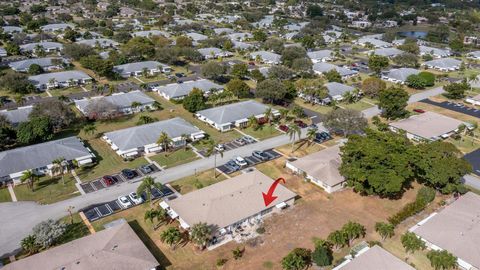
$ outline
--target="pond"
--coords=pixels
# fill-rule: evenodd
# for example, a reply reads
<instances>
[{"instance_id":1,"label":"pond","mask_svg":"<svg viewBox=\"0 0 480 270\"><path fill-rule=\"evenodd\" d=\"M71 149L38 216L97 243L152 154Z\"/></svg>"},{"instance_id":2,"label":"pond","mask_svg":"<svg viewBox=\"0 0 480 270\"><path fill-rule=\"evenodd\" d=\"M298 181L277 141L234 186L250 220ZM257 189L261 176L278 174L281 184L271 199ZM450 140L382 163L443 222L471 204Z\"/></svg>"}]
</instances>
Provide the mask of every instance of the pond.
<instances>
[{"instance_id":1,"label":"pond","mask_svg":"<svg viewBox=\"0 0 480 270\"><path fill-rule=\"evenodd\" d=\"M427 36L427 32L423 31L401 31L403 32L398 32L397 34L402 37L409 37L413 38L422 39L426 37Z\"/></svg>"}]
</instances>

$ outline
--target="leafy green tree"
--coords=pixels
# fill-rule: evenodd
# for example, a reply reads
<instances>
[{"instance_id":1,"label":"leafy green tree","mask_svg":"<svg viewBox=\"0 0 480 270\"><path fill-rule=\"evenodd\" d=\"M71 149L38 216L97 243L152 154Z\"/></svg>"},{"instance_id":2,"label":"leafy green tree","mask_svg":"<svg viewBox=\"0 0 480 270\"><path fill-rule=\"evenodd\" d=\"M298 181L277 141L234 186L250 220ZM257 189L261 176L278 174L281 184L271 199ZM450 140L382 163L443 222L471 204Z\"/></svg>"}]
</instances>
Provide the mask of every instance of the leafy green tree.
<instances>
[{"instance_id":1,"label":"leafy green tree","mask_svg":"<svg viewBox=\"0 0 480 270\"><path fill-rule=\"evenodd\" d=\"M427 71L423 71L419 73L418 76L424 80L426 88L434 85L435 83L435 75L432 73Z\"/></svg>"},{"instance_id":2,"label":"leafy green tree","mask_svg":"<svg viewBox=\"0 0 480 270\"><path fill-rule=\"evenodd\" d=\"M296 248L293 250L286 256L282 259L281 263L284 270L300 270L308 268L311 264L311 250L303 248Z\"/></svg>"},{"instance_id":3,"label":"leafy green tree","mask_svg":"<svg viewBox=\"0 0 480 270\"><path fill-rule=\"evenodd\" d=\"M381 222L377 222L375 225L375 230L382 238L382 240L385 240L387 238L391 238L393 235L394 237L394 227L392 224L388 223Z\"/></svg>"},{"instance_id":4,"label":"leafy green tree","mask_svg":"<svg viewBox=\"0 0 480 270\"><path fill-rule=\"evenodd\" d=\"M303 58L294 59L292 63L292 69L298 72L304 73L311 73L313 65L311 60L308 58L305 57Z\"/></svg>"},{"instance_id":5,"label":"leafy green tree","mask_svg":"<svg viewBox=\"0 0 480 270\"><path fill-rule=\"evenodd\" d=\"M408 53L402 53L392 58L393 62L402 67L407 67L414 68L419 66L418 60L418 56L416 54Z\"/></svg>"},{"instance_id":6,"label":"leafy green tree","mask_svg":"<svg viewBox=\"0 0 480 270\"><path fill-rule=\"evenodd\" d=\"M328 235L327 240L334 245L337 249L340 248L344 247L348 242L348 240L345 234L341 230L337 230L332 232Z\"/></svg>"},{"instance_id":7,"label":"leafy green tree","mask_svg":"<svg viewBox=\"0 0 480 270\"><path fill-rule=\"evenodd\" d=\"M287 80L291 79L293 77L294 73L290 68L284 66L278 65L277 65L269 68L268 72L268 76L270 79Z\"/></svg>"},{"instance_id":8,"label":"leafy green tree","mask_svg":"<svg viewBox=\"0 0 480 270\"><path fill-rule=\"evenodd\" d=\"M410 54L417 55L419 54L420 50L418 45L415 40L412 42L407 42L407 39L404 44L398 46L397 48Z\"/></svg>"},{"instance_id":9,"label":"leafy green tree","mask_svg":"<svg viewBox=\"0 0 480 270\"><path fill-rule=\"evenodd\" d=\"M362 83L361 88L364 94L370 98L374 98L378 97L379 93L384 90L386 89L386 85L385 81L375 77L370 77L365 79Z\"/></svg>"},{"instance_id":10,"label":"leafy green tree","mask_svg":"<svg viewBox=\"0 0 480 270\"><path fill-rule=\"evenodd\" d=\"M301 136L301 130L298 125L294 124L290 124L288 127L288 131L286 133L287 137L288 135L292 143L291 144L291 150L292 154L294 151L294 147L297 136L299 140Z\"/></svg>"},{"instance_id":11,"label":"leafy green tree","mask_svg":"<svg viewBox=\"0 0 480 270\"><path fill-rule=\"evenodd\" d=\"M232 79L234 80L230 80L226 85L226 89L231 92L236 96L239 98L246 98L250 96L250 87L243 81L239 79Z\"/></svg>"},{"instance_id":12,"label":"leafy green tree","mask_svg":"<svg viewBox=\"0 0 480 270\"><path fill-rule=\"evenodd\" d=\"M249 73L247 64L243 63L238 63L233 65L231 70L230 73L231 75L236 77L240 79L247 77Z\"/></svg>"},{"instance_id":13,"label":"leafy green tree","mask_svg":"<svg viewBox=\"0 0 480 270\"><path fill-rule=\"evenodd\" d=\"M304 48L308 50L308 49L312 49L316 47L315 46L316 42L314 37L310 35L306 35L301 38L301 43Z\"/></svg>"},{"instance_id":14,"label":"leafy green tree","mask_svg":"<svg viewBox=\"0 0 480 270\"><path fill-rule=\"evenodd\" d=\"M366 233L366 228L362 225L356 222L349 221L349 222L344 225L341 230L345 235L346 236L348 245L350 246L353 240L362 237L364 237Z\"/></svg>"},{"instance_id":15,"label":"leafy green tree","mask_svg":"<svg viewBox=\"0 0 480 270\"><path fill-rule=\"evenodd\" d=\"M169 228L162 232L160 236L161 241L169 245L174 248L177 243L180 242L181 238L182 238L181 233L178 228L174 227L169 227Z\"/></svg>"},{"instance_id":16,"label":"leafy green tree","mask_svg":"<svg viewBox=\"0 0 480 270\"><path fill-rule=\"evenodd\" d=\"M37 75L43 73L43 69L40 65L36 64L31 64L28 69L28 74L33 75Z\"/></svg>"},{"instance_id":17,"label":"leafy green tree","mask_svg":"<svg viewBox=\"0 0 480 270\"><path fill-rule=\"evenodd\" d=\"M312 259L315 264L320 267L323 267L331 265L333 261L333 256L332 251L330 248L323 246L316 246L315 249L312 254Z\"/></svg>"},{"instance_id":18,"label":"leafy green tree","mask_svg":"<svg viewBox=\"0 0 480 270\"><path fill-rule=\"evenodd\" d=\"M339 169L341 174L346 178L348 186L353 187L355 191L366 194L372 195L376 194L381 196L394 197L401 195L412 179L414 175L414 171L411 163L414 156L412 143L404 136L390 132L383 132L366 129L366 136L355 135L351 135L345 145L341 147L342 164Z\"/></svg>"},{"instance_id":19,"label":"leafy green tree","mask_svg":"<svg viewBox=\"0 0 480 270\"><path fill-rule=\"evenodd\" d=\"M392 86L380 92L379 97L379 103L378 107L382 110L382 116L388 119L394 119L401 118L405 117L408 113L405 109L408 104L407 104L409 97L408 93L404 89L400 87Z\"/></svg>"},{"instance_id":20,"label":"leafy green tree","mask_svg":"<svg viewBox=\"0 0 480 270\"><path fill-rule=\"evenodd\" d=\"M27 182L27 184L30 188L33 193L34 189L34 183L39 180L39 176L35 174L32 170L27 170L23 172L21 177L20 180L22 183Z\"/></svg>"},{"instance_id":21,"label":"leafy green tree","mask_svg":"<svg viewBox=\"0 0 480 270\"><path fill-rule=\"evenodd\" d=\"M43 117L47 117L54 131L58 131L64 128L68 127L77 120L76 116L72 109L67 105L61 101L53 99L54 100L48 100L34 105L29 117L30 119L34 118Z\"/></svg>"},{"instance_id":22,"label":"leafy green tree","mask_svg":"<svg viewBox=\"0 0 480 270\"><path fill-rule=\"evenodd\" d=\"M191 47L193 46L192 39L186 36L180 36L176 38L176 43L175 43L177 47Z\"/></svg>"},{"instance_id":23,"label":"leafy green tree","mask_svg":"<svg viewBox=\"0 0 480 270\"><path fill-rule=\"evenodd\" d=\"M155 47L152 41L145 37L134 37L124 44L121 49L124 54L132 61L139 61L144 59L148 59L153 57L155 53Z\"/></svg>"},{"instance_id":24,"label":"leafy green tree","mask_svg":"<svg viewBox=\"0 0 480 270\"><path fill-rule=\"evenodd\" d=\"M287 93L287 90L284 84L280 81L276 79L267 79L262 81L257 84L257 88L255 94L256 98L262 98L264 102L268 103L272 103L280 101L284 99Z\"/></svg>"},{"instance_id":25,"label":"leafy green tree","mask_svg":"<svg viewBox=\"0 0 480 270\"><path fill-rule=\"evenodd\" d=\"M22 239L20 244L23 250L27 252L28 255L34 254L38 252L40 248L38 244L36 243L36 239L34 235L29 235Z\"/></svg>"},{"instance_id":26,"label":"leafy green tree","mask_svg":"<svg viewBox=\"0 0 480 270\"><path fill-rule=\"evenodd\" d=\"M267 35L264 31L260 30L257 30L253 32L253 40L260 42L265 42L267 39Z\"/></svg>"},{"instance_id":27,"label":"leafy green tree","mask_svg":"<svg viewBox=\"0 0 480 270\"><path fill-rule=\"evenodd\" d=\"M332 69L328 71L323 73L328 82L336 82L341 83L343 82L342 77L339 72L335 69Z\"/></svg>"},{"instance_id":28,"label":"leafy green tree","mask_svg":"<svg viewBox=\"0 0 480 270\"><path fill-rule=\"evenodd\" d=\"M202 75L210 79L216 80L220 78L221 76L225 74L226 70L226 67L222 64L215 61L209 61L201 66L201 71Z\"/></svg>"},{"instance_id":29,"label":"leafy green tree","mask_svg":"<svg viewBox=\"0 0 480 270\"><path fill-rule=\"evenodd\" d=\"M141 184L137 188L136 192L140 197L144 193L145 193L146 199L150 201L150 206L152 206L152 192L153 188L159 189L159 190L163 188L163 186L161 183L155 182L154 178L148 176L143 179Z\"/></svg>"},{"instance_id":30,"label":"leafy green tree","mask_svg":"<svg viewBox=\"0 0 480 270\"><path fill-rule=\"evenodd\" d=\"M193 113L206 108L206 100L203 93L200 89L196 88L193 88L191 92L183 99L182 104L184 108L188 111Z\"/></svg>"},{"instance_id":31,"label":"leafy green tree","mask_svg":"<svg viewBox=\"0 0 480 270\"><path fill-rule=\"evenodd\" d=\"M465 97L465 92L469 90L471 88L470 87L469 83L465 80L463 80L463 81L459 83L455 83L453 82L449 84L444 86L443 89L447 92L444 94L447 98L454 99L461 99Z\"/></svg>"},{"instance_id":32,"label":"leafy green tree","mask_svg":"<svg viewBox=\"0 0 480 270\"><path fill-rule=\"evenodd\" d=\"M165 219L168 215L166 211L162 208L158 208L156 209L152 208L147 210L146 211L144 215L144 220L149 222L152 223L152 229L154 230L156 229L156 225L154 222L155 219L157 222L157 223Z\"/></svg>"},{"instance_id":33,"label":"leafy green tree","mask_svg":"<svg viewBox=\"0 0 480 270\"><path fill-rule=\"evenodd\" d=\"M0 150L5 150L16 143L16 139L17 135L16 136L16 131L12 126L11 124L4 115L0 115Z\"/></svg>"},{"instance_id":34,"label":"leafy green tree","mask_svg":"<svg viewBox=\"0 0 480 270\"><path fill-rule=\"evenodd\" d=\"M387 57L373 54L373 55L370 56L368 60L368 65L369 69L370 69L377 74L380 74L381 70L388 67L389 63L389 61Z\"/></svg>"},{"instance_id":35,"label":"leafy green tree","mask_svg":"<svg viewBox=\"0 0 480 270\"><path fill-rule=\"evenodd\" d=\"M416 89L424 89L426 86L426 82L423 78L418 75L414 74L407 76L406 84L410 87Z\"/></svg>"},{"instance_id":36,"label":"leafy green tree","mask_svg":"<svg viewBox=\"0 0 480 270\"><path fill-rule=\"evenodd\" d=\"M44 248L50 247L56 244L58 240L66 231L66 224L50 219L45 221L41 222L33 227L32 232L33 230L33 235L37 244Z\"/></svg>"},{"instance_id":37,"label":"leafy green tree","mask_svg":"<svg viewBox=\"0 0 480 270\"><path fill-rule=\"evenodd\" d=\"M250 77L255 81L258 83L264 80L265 80L265 76L257 69L255 69L250 72Z\"/></svg>"},{"instance_id":38,"label":"leafy green tree","mask_svg":"<svg viewBox=\"0 0 480 270\"><path fill-rule=\"evenodd\" d=\"M152 123L158 120L159 119L146 115L141 115L138 120L137 125L143 125L147 124Z\"/></svg>"},{"instance_id":39,"label":"leafy green tree","mask_svg":"<svg viewBox=\"0 0 480 270\"><path fill-rule=\"evenodd\" d=\"M19 143L24 144L30 144L36 142L47 141L53 137L53 130L52 125L47 117L33 117L28 121L20 123L17 130L17 139Z\"/></svg>"},{"instance_id":40,"label":"leafy green tree","mask_svg":"<svg viewBox=\"0 0 480 270\"><path fill-rule=\"evenodd\" d=\"M237 246L233 251L232 249L232 254L234 259L237 260L238 260L243 256L244 250Z\"/></svg>"},{"instance_id":41,"label":"leafy green tree","mask_svg":"<svg viewBox=\"0 0 480 270\"><path fill-rule=\"evenodd\" d=\"M212 232L211 227L209 226L205 223L200 222L193 225L190 231L190 238L192 242L193 242L203 250L207 243L211 236Z\"/></svg>"},{"instance_id":42,"label":"leafy green tree","mask_svg":"<svg viewBox=\"0 0 480 270\"><path fill-rule=\"evenodd\" d=\"M169 150L172 142L171 138L170 138L166 132L161 132L161 133L158 139L157 140L157 144L160 145L165 152Z\"/></svg>"},{"instance_id":43,"label":"leafy green tree","mask_svg":"<svg viewBox=\"0 0 480 270\"><path fill-rule=\"evenodd\" d=\"M307 13L307 16L313 19L323 16L323 10L321 6L314 4L310 4L307 8L306 15Z\"/></svg>"},{"instance_id":44,"label":"leafy green tree","mask_svg":"<svg viewBox=\"0 0 480 270\"><path fill-rule=\"evenodd\" d=\"M36 91L35 87L34 87L28 79L28 78L25 74L14 72L7 72L7 73L0 77L0 87L12 93L25 94L32 93Z\"/></svg>"},{"instance_id":45,"label":"leafy green tree","mask_svg":"<svg viewBox=\"0 0 480 270\"><path fill-rule=\"evenodd\" d=\"M282 39L278 38L270 38L264 42L263 47L267 50L274 51L274 52L279 54L283 51L284 47L284 42Z\"/></svg>"},{"instance_id":46,"label":"leafy green tree","mask_svg":"<svg viewBox=\"0 0 480 270\"><path fill-rule=\"evenodd\" d=\"M440 141L435 141L437 142L425 143L418 145L419 157L415 164L418 180L446 194L456 191L456 188L461 184L461 180L464 175L472 172L471 165L466 160L462 158L463 154L451 143Z\"/></svg>"},{"instance_id":47,"label":"leafy green tree","mask_svg":"<svg viewBox=\"0 0 480 270\"><path fill-rule=\"evenodd\" d=\"M20 55L20 49L19 45L16 44L11 42L7 42L4 48L9 56L16 55Z\"/></svg>"},{"instance_id":48,"label":"leafy green tree","mask_svg":"<svg viewBox=\"0 0 480 270\"><path fill-rule=\"evenodd\" d=\"M352 134L359 133L363 132L367 126L367 119L358 111L351 109L346 109L338 108L329 112L323 117L323 121L324 125L331 133L340 134L346 137Z\"/></svg>"},{"instance_id":49,"label":"leafy green tree","mask_svg":"<svg viewBox=\"0 0 480 270\"><path fill-rule=\"evenodd\" d=\"M407 253L414 253L415 251L422 250L426 248L425 243L418 237L417 237L415 233L411 232L407 232L401 236L401 242Z\"/></svg>"},{"instance_id":50,"label":"leafy green tree","mask_svg":"<svg viewBox=\"0 0 480 270\"><path fill-rule=\"evenodd\" d=\"M65 44L63 48L63 52L65 55L78 61L80 58L85 57L91 55L95 55L95 51L89 46L85 44L72 43L70 44Z\"/></svg>"},{"instance_id":51,"label":"leafy green tree","mask_svg":"<svg viewBox=\"0 0 480 270\"><path fill-rule=\"evenodd\" d=\"M442 270L457 269L457 257L445 250L440 251L434 250L432 250L427 253L427 257L430 261L432 267L436 270Z\"/></svg>"},{"instance_id":52,"label":"leafy green tree","mask_svg":"<svg viewBox=\"0 0 480 270\"><path fill-rule=\"evenodd\" d=\"M281 60L283 64L284 65L291 68L295 59L306 58L307 56L305 49L293 46L289 47L287 47L283 49L281 57Z\"/></svg>"}]
</instances>

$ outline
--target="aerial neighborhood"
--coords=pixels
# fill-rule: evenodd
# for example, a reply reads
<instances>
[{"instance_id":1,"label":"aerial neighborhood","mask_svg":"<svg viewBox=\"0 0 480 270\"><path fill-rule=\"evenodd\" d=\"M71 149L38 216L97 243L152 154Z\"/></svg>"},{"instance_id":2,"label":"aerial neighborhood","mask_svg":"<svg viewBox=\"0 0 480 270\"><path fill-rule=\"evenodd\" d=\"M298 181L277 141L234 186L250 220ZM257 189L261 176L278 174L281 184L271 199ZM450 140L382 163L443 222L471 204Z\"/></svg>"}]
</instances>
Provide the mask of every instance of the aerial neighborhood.
<instances>
[{"instance_id":1,"label":"aerial neighborhood","mask_svg":"<svg viewBox=\"0 0 480 270\"><path fill-rule=\"evenodd\" d=\"M334 270L480 270L480 3L476 1L447 0L425 1L335 1L273 0L269 1L155 0L122 1L116 0L0 0L0 269L81 270L225 269Z\"/></svg>"}]
</instances>

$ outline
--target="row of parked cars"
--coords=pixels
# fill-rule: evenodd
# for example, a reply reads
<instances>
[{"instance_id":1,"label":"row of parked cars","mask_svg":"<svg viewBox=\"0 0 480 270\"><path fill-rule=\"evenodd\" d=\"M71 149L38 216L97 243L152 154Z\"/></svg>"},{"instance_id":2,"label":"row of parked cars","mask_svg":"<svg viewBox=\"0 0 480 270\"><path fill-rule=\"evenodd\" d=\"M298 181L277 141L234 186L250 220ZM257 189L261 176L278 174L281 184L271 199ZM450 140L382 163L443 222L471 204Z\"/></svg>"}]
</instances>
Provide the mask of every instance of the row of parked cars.
<instances>
[{"instance_id":1,"label":"row of parked cars","mask_svg":"<svg viewBox=\"0 0 480 270\"><path fill-rule=\"evenodd\" d=\"M132 192L125 196L119 196L117 200L120 206L125 209L134 206L132 205L137 205L143 203L144 201L144 199L136 194L135 192Z\"/></svg>"},{"instance_id":2,"label":"row of parked cars","mask_svg":"<svg viewBox=\"0 0 480 270\"><path fill-rule=\"evenodd\" d=\"M301 128L305 128L310 127L308 128L313 128L317 129L316 125L313 125L315 124L309 126L304 122L301 120L294 120L293 123L299 127ZM280 124L279 129L284 132L288 132L289 128L287 125L281 125Z\"/></svg>"},{"instance_id":3,"label":"row of parked cars","mask_svg":"<svg viewBox=\"0 0 480 270\"><path fill-rule=\"evenodd\" d=\"M137 171L130 169L122 169L121 174L125 179L130 180L135 178L139 176L137 172ZM116 176L106 175L102 177L102 178L107 187L115 184L119 182L119 180ZM150 173L154 171L153 170L150 166L151 165L144 165L138 168L145 175Z\"/></svg>"},{"instance_id":4,"label":"row of parked cars","mask_svg":"<svg viewBox=\"0 0 480 270\"><path fill-rule=\"evenodd\" d=\"M247 161L242 157L238 156L233 159L228 161L225 165L228 169L234 172L244 168L248 166L249 165ZM270 156L265 153L264 151L256 150L252 152L252 156L262 161L266 161L270 159Z\"/></svg>"}]
</instances>

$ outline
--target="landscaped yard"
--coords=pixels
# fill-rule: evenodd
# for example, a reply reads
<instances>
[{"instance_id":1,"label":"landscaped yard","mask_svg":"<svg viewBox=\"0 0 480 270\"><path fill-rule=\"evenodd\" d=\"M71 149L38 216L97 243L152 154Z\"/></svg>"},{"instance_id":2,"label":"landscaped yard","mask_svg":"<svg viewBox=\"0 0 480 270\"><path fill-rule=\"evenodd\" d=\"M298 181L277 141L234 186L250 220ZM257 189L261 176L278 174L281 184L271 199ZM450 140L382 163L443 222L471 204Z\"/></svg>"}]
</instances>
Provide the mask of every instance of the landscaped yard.
<instances>
[{"instance_id":1,"label":"landscaped yard","mask_svg":"<svg viewBox=\"0 0 480 270\"><path fill-rule=\"evenodd\" d=\"M294 103L300 106L311 110L317 112L321 114L326 114L334 109L334 107L328 106L318 105L314 105L310 103L307 103L302 100L298 98L297 98Z\"/></svg>"},{"instance_id":2,"label":"landscaped yard","mask_svg":"<svg viewBox=\"0 0 480 270\"><path fill-rule=\"evenodd\" d=\"M89 142L87 146L92 150L96 157L97 164L95 166L76 169L78 175L83 182L93 180L100 177L104 175L112 174L120 171L125 168L135 168L148 163L142 156L132 161L125 161L111 149L109 145L105 142L98 138L87 141Z\"/></svg>"},{"instance_id":3,"label":"landscaped yard","mask_svg":"<svg viewBox=\"0 0 480 270\"><path fill-rule=\"evenodd\" d=\"M160 166L165 167L172 167L199 159L199 158L196 153L195 153L190 149L186 149L181 148L176 150L172 152L163 152L159 154L149 157L152 160L157 162Z\"/></svg>"},{"instance_id":4,"label":"landscaped yard","mask_svg":"<svg viewBox=\"0 0 480 270\"><path fill-rule=\"evenodd\" d=\"M79 86L73 86L75 87L61 88L57 88L48 90L48 92L54 96L67 96L71 94L83 92L85 91Z\"/></svg>"},{"instance_id":5,"label":"landscaped yard","mask_svg":"<svg viewBox=\"0 0 480 270\"><path fill-rule=\"evenodd\" d=\"M268 124L263 124L265 125L262 125L257 129L256 130L250 127L242 129L240 130L243 132L259 140L263 140L269 138L281 135L283 134L274 127L276 126L272 126Z\"/></svg>"},{"instance_id":6,"label":"landscaped yard","mask_svg":"<svg viewBox=\"0 0 480 270\"><path fill-rule=\"evenodd\" d=\"M449 138L446 141L451 143L455 145L462 153L466 154L471 152L479 148L480 148L480 144L479 141L475 141L472 137L466 136L461 136L461 139L455 140L457 139Z\"/></svg>"},{"instance_id":7,"label":"landscaped yard","mask_svg":"<svg viewBox=\"0 0 480 270\"><path fill-rule=\"evenodd\" d=\"M206 171L200 172L195 175L192 175L175 181L170 183L174 189L181 193L181 194L185 194L193 191L216 183L224 180L227 178L222 174L217 171L216 173L217 177L215 179L213 176L213 169L211 169Z\"/></svg>"},{"instance_id":8,"label":"landscaped yard","mask_svg":"<svg viewBox=\"0 0 480 270\"><path fill-rule=\"evenodd\" d=\"M35 201L41 204L49 204L67 199L76 196L80 195L80 193L77 189L75 185L75 179L69 174L64 176L65 184L64 184L60 177L51 178L50 176L44 176L40 178L40 180L35 182L34 187L34 191L31 191L27 184L18 185L14 187L14 191L16 195L18 201Z\"/></svg>"},{"instance_id":9,"label":"landscaped yard","mask_svg":"<svg viewBox=\"0 0 480 270\"><path fill-rule=\"evenodd\" d=\"M340 107L352 109L359 111L362 111L369 108L375 106L361 100L360 101L353 103L348 104L342 103L339 104Z\"/></svg>"},{"instance_id":10,"label":"landscaped yard","mask_svg":"<svg viewBox=\"0 0 480 270\"><path fill-rule=\"evenodd\" d=\"M1 188L0 191L0 203L3 202L11 202L11 197L7 188Z\"/></svg>"}]
</instances>

